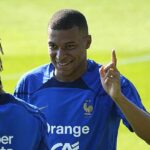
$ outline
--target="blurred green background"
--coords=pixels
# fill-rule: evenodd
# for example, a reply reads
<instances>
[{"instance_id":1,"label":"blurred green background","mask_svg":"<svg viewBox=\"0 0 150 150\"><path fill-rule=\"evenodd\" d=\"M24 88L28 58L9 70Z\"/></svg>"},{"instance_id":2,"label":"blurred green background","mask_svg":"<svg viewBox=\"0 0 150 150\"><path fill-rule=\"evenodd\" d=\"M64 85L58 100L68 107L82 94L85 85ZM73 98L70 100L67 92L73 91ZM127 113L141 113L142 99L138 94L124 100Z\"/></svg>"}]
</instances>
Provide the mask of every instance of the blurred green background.
<instances>
[{"instance_id":1,"label":"blurred green background","mask_svg":"<svg viewBox=\"0 0 150 150\"><path fill-rule=\"evenodd\" d=\"M74 0L76 1L68 0L0 0L0 36L5 54L3 58L4 64L4 70L1 76L3 81L4 87L8 92L13 93L14 88L21 75L22 75L29 70L35 67L49 62L49 58L47 50L47 27L48 21L54 12L63 8L70 8L77 9L85 14L89 25L89 30L92 37L92 44L88 52L88 57L100 63L104 64L110 61L111 57L111 49L115 47L118 61L118 68L120 72L133 82L139 92L143 102L147 110L150 111L150 39L150 0ZM118 138L118 150L149 150L150 148L146 143L137 137L134 133L130 133L122 124L121 126Z\"/></svg>"}]
</instances>

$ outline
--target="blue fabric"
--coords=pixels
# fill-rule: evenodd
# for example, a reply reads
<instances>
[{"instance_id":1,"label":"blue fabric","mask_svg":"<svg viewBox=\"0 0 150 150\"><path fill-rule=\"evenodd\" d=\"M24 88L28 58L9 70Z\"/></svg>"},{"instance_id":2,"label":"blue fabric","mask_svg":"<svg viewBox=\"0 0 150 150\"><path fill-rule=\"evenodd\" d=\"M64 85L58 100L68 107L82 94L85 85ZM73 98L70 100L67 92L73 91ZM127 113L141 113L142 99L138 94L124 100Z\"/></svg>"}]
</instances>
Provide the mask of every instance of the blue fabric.
<instances>
[{"instance_id":1,"label":"blue fabric","mask_svg":"<svg viewBox=\"0 0 150 150\"><path fill-rule=\"evenodd\" d=\"M3 93L5 94L0 94L0 149L24 150L48 150L47 137L48 136L47 131L47 125L44 117L37 107L32 106L21 100L9 94Z\"/></svg>"},{"instance_id":2,"label":"blue fabric","mask_svg":"<svg viewBox=\"0 0 150 150\"><path fill-rule=\"evenodd\" d=\"M120 120L122 119L124 124L132 131L131 127L126 119L119 109L107 93L103 90L100 80L100 76L99 71L100 65L95 63L94 61L88 60L88 68L86 72L80 78L75 81L67 83L56 81L54 74L54 68L52 64L43 65L35 69L23 76L16 87L15 92L15 96L22 98L26 101L37 106L41 108L46 117L47 120L50 125L49 128L50 132L49 137L49 143L52 150L66 148L74 148L84 150L116 150L116 145L117 137ZM121 82L122 91L126 97L127 97L134 103L141 108L144 109L139 96L136 90L130 81L128 81L125 77L121 76L120 78Z\"/></svg>"}]
</instances>

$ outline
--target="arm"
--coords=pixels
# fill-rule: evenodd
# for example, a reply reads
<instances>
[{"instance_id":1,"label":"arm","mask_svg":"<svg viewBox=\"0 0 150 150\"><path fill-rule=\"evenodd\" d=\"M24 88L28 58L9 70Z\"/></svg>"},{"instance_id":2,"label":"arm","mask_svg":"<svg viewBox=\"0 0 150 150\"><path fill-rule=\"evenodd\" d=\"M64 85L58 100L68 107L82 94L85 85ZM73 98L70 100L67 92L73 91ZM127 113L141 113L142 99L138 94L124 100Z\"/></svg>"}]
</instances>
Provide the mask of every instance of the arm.
<instances>
[{"instance_id":1,"label":"arm","mask_svg":"<svg viewBox=\"0 0 150 150\"><path fill-rule=\"evenodd\" d=\"M117 105L121 110L130 124L137 135L144 140L149 144L150 144L150 115L139 108L134 104L130 101L128 99L121 91L120 80L120 74L116 67L117 62L115 52L114 50L112 53L112 62L106 66L102 66L100 69L100 72L102 85L105 90L111 97Z\"/></svg>"}]
</instances>

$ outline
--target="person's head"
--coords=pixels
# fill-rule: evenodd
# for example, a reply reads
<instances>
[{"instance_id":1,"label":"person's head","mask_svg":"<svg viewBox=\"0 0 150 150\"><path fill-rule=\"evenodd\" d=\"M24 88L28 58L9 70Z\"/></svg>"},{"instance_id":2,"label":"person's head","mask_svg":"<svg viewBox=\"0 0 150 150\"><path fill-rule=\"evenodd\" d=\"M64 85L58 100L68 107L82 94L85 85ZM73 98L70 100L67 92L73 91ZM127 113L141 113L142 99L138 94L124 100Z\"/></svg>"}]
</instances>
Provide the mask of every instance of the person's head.
<instances>
[{"instance_id":1,"label":"person's head","mask_svg":"<svg viewBox=\"0 0 150 150\"><path fill-rule=\"evenodd\" d=\"M86 50L90 47L91 41L91 37L88 32L88 27L86 19L84 15L78 11L76 10L68 9L64 9L55 13L52 17L48 25L48 45L50 57L53 64L55 68L55 75L58 80L65 81L72 81L78 78L86 71L87 65L87 54Z\"/></svg>"},{"instance_id":2,"label":"person's head","mask_svg":"<svg viewBox=\"0 0 150 150\"><path fill-rule=\"evenodd\" d=\"M1 79L1 75L0 77L0 94L3 90L2 82ZM0 58L0 73L3 69L3 67L1 57ZM3 50L0 42L0 54L3 54Z\"/></svg>"}]
</instances>

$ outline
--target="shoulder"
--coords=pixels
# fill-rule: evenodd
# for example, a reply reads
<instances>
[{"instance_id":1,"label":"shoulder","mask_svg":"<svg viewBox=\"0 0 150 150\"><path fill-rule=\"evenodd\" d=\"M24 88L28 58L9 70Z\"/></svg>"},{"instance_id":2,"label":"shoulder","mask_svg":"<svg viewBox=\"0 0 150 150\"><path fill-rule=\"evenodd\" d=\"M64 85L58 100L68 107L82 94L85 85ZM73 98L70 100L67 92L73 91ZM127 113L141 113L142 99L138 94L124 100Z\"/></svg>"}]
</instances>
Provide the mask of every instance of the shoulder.
<instances>
[{"instance_id":1,"label":"shoulder","mask_svg":"<svg viewBox=\"0 0 150 150\"><path fill-rule=\"evenodd\" d=\"M46 64L41 66L40 66L24 74L20 79L17 84L15 88L15 92L16 94L14 95L17 95L17 93L30 94L37 89L50 78L51 71L52 73L53 71L53 65L51 64ZM21 98L25 99L22 97L21 97Z\"/></svg>"},{"instance_id":2,"label":"shoulder","mask_svg":"<svg viewBox=\"0 0 150 150\"><path fill-rule=\"evenodd\" d=\"M42 137L47 134L47 123L45 117L41 112L40 109L35 106L32 105L27 103L20 99L8 93L3 93L5 94L0 94L0 105L1 109L0 114L1 119L3 120L2 125L2 126L7 124L5 123L11 124L13 120L14 123L11 126L10 130L8 132L15 132L17 135L15 136L18 136L17 131L18 132L20 132L24 134L29 135L29 134L32 129L32 132L31 137L33 137L32 135L35 134L34 137L36 136L37 137ZM3 130L7 132L7 127ZM24 127L24 129L22 132L22 127ZM2 102L3 100L3 104ZM39 133L37 134L35 133Z\"/></svg>"},{"instance_id":3,"label":"shoulder","mask_svg":"<svg viewBox=\"0 0 150 150\"><path fill-rule=\"evenodd\" d=\"M121 88L125 90L126 89L131 88L136 89L132 82L127 78L125 76L121 75L120 76Z\"/></svg>"},{"instance_id":4,"label":"shoulder","mask_svg":"<svg viewBox=\"0 0 150 150\"><path fill-rule=\"evenodd\" d=\"M132 82L128 79L125 77L121 75L120 78L121 86L121 90L124 95L128 98L128 100L132 101L133 103L142 109L145 110L144 106L143 105L139 94L136 88Z\"/></svg>"},{"instance_id":5,"label":"shoulder","mask_svg":"<svg viewBox=\"0 0 150 150\"><path fill-rule=\"evenodd\" d=\"M24 101L23 100L12 95L8 93L3 93L5 94L1 95L1 97L3 100L4 102L5 100L5 104L12 105L14 106L12 107L21 108L22 110L34 115L35 114L41 114L40 109L37 107Z\"/></svg>"},{"instance_id":6,"label":"shoulder","mask_svg":"<svg viewBox=\"0 0 150 150\"><path fill-rule=\"evenodd\" d=\"M5 108L7 105L7 111L8 109L13 113L19 114L17 115L19 116L23 116L21 117L30 116L32 118L36 118L41 122L45 122L45 118L43 114L41 113L40 108L39 108L24 101L8 93L3 93L5 94L0 94L0 103L2 107L2 104Z\"/></svg>"},{"instance_id":7,"label":"shoulder","mask_svg":"<svg viewBox=\"0 0 150 150\"><path fill-rule=\"evenodd\" d=\"M88 75L92 74L98 76L99 78L99 69L101 66L102 65L95 62L96 61L90 60L88 58L87 63L87 70L85 74L87 73Z\"/></svg>"},{"instance_id":8,"label":"shoulder","mask_svg":"<svg viewBox=\"0 0 150 150\"><path fill-rule=\"evenodd\" d=\"M98 63L93 60L88 59L87 61L88 65L88 71L95 69L97 69L101 67L101 64Z\"/></svg>"},{"instance_id":9,"label":"shoulder","mask_svg":"<svg viewBox=\"0 0 150 150\"><path fill-rule=\"evenodd\" d=\"M21 79L22 80L26 80L30 78L38 78L36 77L40 78L39 77L47 76L48 77L50 73L53 69L53 65L51 64L44 64L46 65L42 65L29 71L22 76Z\"/></svg>"},{"instance_id":10,"label":"shoulder","mask_svg":"<svg viewBox=\"0 0 150 150\"><path fill-rule=\"evenodd\" d=\"M122 92L126 95L128 95L126 96L130 99L132 99L133 96L140 100L140 97L135 86L134 85L130 80L125 77L121 75L120 78Z\"/></svg>"},{"instance_id":11,"label":"shoulder","mask_svg":"<svg viewBox=\"0 0 150 150\"><path fill-rule=\"evenodd\" d=\"M32 148L38 145L41 149L48 149L48 144L47 140L48 134L47 128L47 123L44 116L43 115L37 107L29 104L19 99L8 93L2 93L4 94L0 94L0 108L1 106L0 117L2 122L1 122L0 126L2 130L1 131L2 134L10 134L19 139L17 140L19 141L14 141L14 144L22 147L21 150L25 144L21 145L18 145L17 143L25 140L25 137L28 137L28 139L26 139L26 145L27 143L30 144L26 146L29 148ZM21 136L21 135L25 135L26 136ZM32 130L32 134L31 132ZM32 138L32 142L31 140Z\"/></svg>"},{"instance_id":12,"label":"shoulder","mask_svg":"<svg viewBox=\"0 0 150 150\"><path fill-rule=\"evenodd\" d=\"M102 88L103 90L100 80L100 76L99 69L101 66L101 64L99 64L92 60L87 60L88 65L87 67L87 71L83 74L82 78L85 83L86 83L89 88L96 92L101 91L103 92Z\"/></svg>"},{"instance_id":13,"label":"shoulder","mask_svg":"<svg viewBox=\"0 0 150 150\"><path fill-rule=\"evenodd\" d=\"M27 115L32 117L30 118L33 118L37 120L40 125L41 123L42 127L44 125L46 127L47 127L46 123L47 125L46 120L44 115L41 111L39 107L38 109L38 107L28 103L23 100L18 98L14 96L11 97L13 97L12 99L12 103L15 104L18 109L20 108L20 110L24 111L22 112L29 114Z\"/></svg>"}]
</instances>

